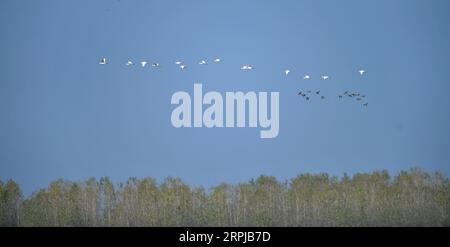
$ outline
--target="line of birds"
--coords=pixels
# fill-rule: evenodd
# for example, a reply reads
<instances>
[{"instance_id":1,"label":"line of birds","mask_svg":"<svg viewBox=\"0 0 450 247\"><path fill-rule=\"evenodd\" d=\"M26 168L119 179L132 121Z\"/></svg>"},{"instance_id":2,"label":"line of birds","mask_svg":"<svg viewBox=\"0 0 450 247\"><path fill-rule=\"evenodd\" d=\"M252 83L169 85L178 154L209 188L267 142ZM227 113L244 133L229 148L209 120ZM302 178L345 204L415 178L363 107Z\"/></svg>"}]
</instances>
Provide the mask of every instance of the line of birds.
<instances>
[{"instance_id":1,"label":"line of birds","mask_svg":"<svg viewBox=\"0 0 450 247\"><path fill-rule=\"evenodd\" d=\"M181 61L176 61L175 64L182 70L186 69L187 66ZM143 60L139 62L140 66L144 68L149 64L149 62L145 60ZM104 65L108 64L108 62L106 58L102 58L99 62L100 65ZM132 60L128 60L125 64L127 66L131 66L135 64ZM159 68L161 66L159 63L155 62L150 65L155 68ZM208 64L206 60L201 60L197 63L200 65L204 65ZM221 60L220 58L217 58L213 60L214 63L218 63L222 61ZM246 69L252 69L252 66L247 66Z\"/></svg>"},{"instance_id":2,"label":"line of birds","mask_svg":"<svg viewBox=\"0 0 450 247\"><path fill-rule=\"evenodd\" d=\"M322 94L320 90L313 92L310 90L306 90L308 91L299 91L297 95L301 96L307 101L308 101L313 97L310 95L315 95L320 96L321 101L322 100L325 100L326 97ZM366 97L365 95L358 92L352 92L346 91L342 94L340 94L339 93L338 98L341 99L345 96L347 96L349 98L353 98L357 101L363 101ZM368 106L368 102L366 102L362 104L365 108L366 107Z\"/></svg>"},{"instance_id":3,"label":"line of birds","mask_svg":"<svg viewBox=\"0 0 450 247\"><path fill-rule=\"evenodd\" d=\"M362 101L366 96L357 92L352 92L346 91L342 94L338 95L338 99L342 99L344 95L350 98L355 98L356 101ZM308 102L311 98L310 94L312 94L311 90L304 92L302 91L298 92L298 95L303 97ZM252 70L256 67L250 64L244 64L239 68L242 70ZM182 70L186 69L187 66L181 61L178 60L174 63ZM143 60L139 62L141 67L145 68L150 62ZM104 65L108 64L107 59L103 57L99 62L100 65ZM198 62L199 65L207 65L208 63L206 59L203 59ZM325 100L325 96L320 94L320 90L314 93L319 96L321 100ZM155 62L151 64L151 67L158 68L161 66L159 63ZM125 64L127 66L133 66L134 62L132 60L128 60ZM330 77L327 75L322 75L319 77L323 80L328 80ZM291 73L291 69L284 70L284 73L287 77ZM361 69L357 71L362 77L365 73L365 70ZM213 59L213 63L220 63L222 59L218 58ZM307 74L303 76L303 80L308 80L312 78ZM369 106L367 102L361 104L365 107Z\"/></svg>"},{"instance_id":4,"label":"line of birds","mask_svg":"<svg viewBox=\"0 0 450 247\"><path fill-rule=\"evenodd\" d=\"M244 64L239 68L242 70L254 70L255 68L253 65L249 64ZM186 64L181 61L178 60L174 63L182 70L183 70L187 68ZM139 62L142 68L146 67L149 63L148 61L144 60L143 60ZM106 58L102 58L99 63L100 65L104 65L108 64L108 62ZM199 65L206 65L208 64L207 60L203 59L198 62ZM327 75L322 75L319 77L323 80L328 80L330 77ZM303 80L308 80L312 78L310 75L307 74L303 76ZM128 60L125 65L130 66L134 65L134 63L132 60ZM160 64L156 62L151 64L151 66L155 68L159 68ZM283 71L286 76L287 76L291 73L291 69L287 69ZM213 63L220 63L222 59L218 58L213 59ZM365 71L365 70L360 69L362 70L358 70L358 73L362 76L364 75Z\"/></svg>"}]
</instances>

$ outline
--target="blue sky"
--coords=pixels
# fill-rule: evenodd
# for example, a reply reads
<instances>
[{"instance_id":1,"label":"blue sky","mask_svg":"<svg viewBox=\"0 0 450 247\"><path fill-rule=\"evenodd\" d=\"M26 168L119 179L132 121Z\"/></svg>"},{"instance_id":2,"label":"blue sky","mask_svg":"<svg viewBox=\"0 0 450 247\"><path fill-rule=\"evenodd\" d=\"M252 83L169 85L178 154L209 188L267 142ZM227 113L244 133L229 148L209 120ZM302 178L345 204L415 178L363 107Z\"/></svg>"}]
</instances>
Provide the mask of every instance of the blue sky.
<instances>
[{"instance_id":1,"label":"blue sky","mask_svg":"<svg viewBox=\"0 0 450 247\"><path fill-rule=\"evenodd\" d=\"M264 173L285 180L303 172L327 172L335 175L384 169L394 172L413 167L450 174L450 107L448 70L450 63L450 2L445 0L423 1L418 0L274 1L119 1L1 0L0 9L0 179L16 179L27 194L57 178L78 180L90 177L110 176L114 181L124 181L128 176L155 177L160 181L168 176L178 176L190 184L208 187L224 181L236 183ZM203 91L280 91L280 133L276 139L259 139L259 128L227 128L217 129L195 128L174 129L170 123L172 93L183 90L192 93L195 82L203 83ZM353 100L337 100L337 94L347 90L363 92L367 97L370 107L364 108ZM160 70L129 68L124 65L128 58L160 62ZM328 97L323 102L315 98L306 103L297 96L298 90L319 90ZM223 63L198 67L197 62L204 58L211 60L219 56ZM251 63L257 68L248 73L239 70L240 64ZM173 64L179 58L188 65L187 71L181 71ZM107 66L97 65L101 56L110 59ZM322 73L330 74L330 80L322 81L317 78ZM357 71L363 67L368 73L361 79ZM307 82L300 79L307 73L314 77ZM289 78L282 75L285 68L292 69Z\"/></svg>"}]
</instances>

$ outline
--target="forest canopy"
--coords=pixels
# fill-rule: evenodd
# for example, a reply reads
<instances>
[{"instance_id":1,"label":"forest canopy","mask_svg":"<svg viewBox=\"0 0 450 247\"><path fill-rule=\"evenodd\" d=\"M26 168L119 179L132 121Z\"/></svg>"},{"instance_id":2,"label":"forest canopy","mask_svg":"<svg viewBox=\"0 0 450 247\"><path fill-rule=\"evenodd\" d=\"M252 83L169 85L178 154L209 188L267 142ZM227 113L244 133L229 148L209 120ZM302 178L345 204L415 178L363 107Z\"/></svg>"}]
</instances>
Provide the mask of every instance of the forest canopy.
<instances>
[{"instance_id":1,"label":"forest canopy","mask_svg":"<svg viewBox=\"0 0 450 247\"><path fill-rule=\"evenodd\" d=\"M47 188L38 190L28 197L23 197L19 184L11 180L4 182L0 181L0 226L450 226L450 180L441 173L428 173L415 168L392 176L386 171L378 171L337 177L326 174L301 174L289 180L279 181L273 176L262 176L244 183L234 184L223 183L207 190L201 187L191 187L178 178L168 178L161 183L152 178L130 178L124 183L115 184L107 177L75 182L60 179L50 183Z\"/></svg>"}]
</instances>

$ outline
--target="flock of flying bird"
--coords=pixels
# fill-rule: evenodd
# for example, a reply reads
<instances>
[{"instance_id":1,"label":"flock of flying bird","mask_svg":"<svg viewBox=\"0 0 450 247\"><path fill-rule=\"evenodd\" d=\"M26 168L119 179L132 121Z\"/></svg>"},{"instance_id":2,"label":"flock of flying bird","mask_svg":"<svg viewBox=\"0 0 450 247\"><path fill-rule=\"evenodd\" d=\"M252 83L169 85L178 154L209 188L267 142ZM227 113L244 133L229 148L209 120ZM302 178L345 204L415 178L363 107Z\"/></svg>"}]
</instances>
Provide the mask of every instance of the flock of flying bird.
<instances>
[{"instance_id":1,"label":"flock of flying bird","mask_svg":"<svg viewBox=\"0 0 450 247\"><path fill-rule=\"evenodd\" d=\"M343 93L338 95L338 98L341 99L345 96L349 98L353 98L357 101L364 101L366 97L365 95L358 92L352 92L346 91ZM305 92L301 91L297 94L302 97L308 102L314 94L310 89ZM242 70L252 70L256 67L250 64L244 64L239 68ZM182 70L186 69L187 66L181 61L176 61L175 64ZM139 62L140 66L144 68L149 65L149 61L143 60ZM108 64L107 58L102 58L99 62L100 65L104 65ZM323 100L325 99L325 95L321 95L320 90L315 92L315 95L320 96L320 99ZM206 65L208 64L207 60L203 59L198 62L199 65ZM132 66L135 64L132 60L128 60L125 64L127 66ZM151 64L151 67L158 68L160 67L160 63L155 62ZM326 75L322 75L319 77L323 80L328 80L330 76ZM287 69L283 71L287 77L291 72L291 70ZM365 70L361 69L358 72L361 77L365 74ZM303 76L303 80L308 80L312 78L307 74ZM215 63L220 63L222 59L216 58L212 61ZM369 104L365 102L361 104L366 108Z\"/></svg>"},{"instance_id":2,"label":"flock of flying bird","mask_svg":"<svg viewBox=\"0 0 450 247\"><path fill-rule=\"evenodd\" d=\"M186 66L183 62L179 61L176 61L175 64L182 70L183 70L187 67ZM143 60L139 62L140 66L144 68L149 64L148 61L144 60ZM251 65L243 65L241 69L245 70L249 70L253 69L253 66ZM108 64L108 62L106 58L102 58L99 63L100 65L104 65ZM128 60L125 64L126 66L130 66L134 65L134 62L132 60ZM154 63L152 63L151 66L156 68L160 67L160 64L156 62ZM207 61L206 60L202 60L197 64L202 65L206 65L207 63ZM222 61L221 60L220 58L213 59L214 63L218 63Z\"/></svg>"}]
</instances>

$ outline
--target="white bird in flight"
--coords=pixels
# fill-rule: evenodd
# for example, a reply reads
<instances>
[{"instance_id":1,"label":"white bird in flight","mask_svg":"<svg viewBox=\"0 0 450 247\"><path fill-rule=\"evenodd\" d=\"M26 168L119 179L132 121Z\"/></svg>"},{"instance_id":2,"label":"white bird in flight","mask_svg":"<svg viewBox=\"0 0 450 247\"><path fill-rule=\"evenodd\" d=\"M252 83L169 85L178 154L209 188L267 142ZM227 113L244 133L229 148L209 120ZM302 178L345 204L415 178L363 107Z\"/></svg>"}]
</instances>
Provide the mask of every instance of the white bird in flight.
<instances>
[{"instance_id":1,"label":"white bird in flight","mask_svg":"<svg viewBox=\"0 0 450 247\"><path fill-rule=\"evenodd\" d=\"M306 75L302 78L305 80L310 79L310 76L308 75Z\"/></svg>"},{"instance_id":2,"label":"white bird in flight","mask_svg":"<svg viewBox=\"0 0 450 247\"><path fill-rule=\"evenodd\" d=\"M126 64L126 66L134 65L132 64L134 63L130 60L128 60Z\"/></svg>"},{"instance_id":3,"label":"white bird in flight","mask_svg":"<svg viewBox=\"0 0 450 247\"><path fill-rule=\"evenodd\" d=\"M183 63L180 61L176 61L175 64L177 65L181 65Z\"/></svg>"},{"instance_id":4,"label":"white bird in flight","mask_svg":"<svg viewBox=\"0 0 450 247\"><path fill-rule=\"evenodd\" d=\"M246 64L242 66L241 69L242 70L252 70L253 68L253 66L248 64Z\"/></svg>"},{"instance_id":5,"label":"white bird in flight","mask_svg":"<svg viewBox=\"0 0 450 247\"><path fill-rule=\"evenodd\" d=\"M102 58L99 63L101 65L106 65L107 63L106 58Z\"/></svg>"},{"instance_id":6,"label":"white bird in flight","mask_svg":"<svg viewBox=\"0 0 450 247\"><path fill-rule=\"evenodd\" d=\"M326 80L330 77L326 75L322 75L321 78L324 80Z\"/></svg>"},{"instance_id":7,"label":"white bird in flight","mask_svg":"<svg viewBox=\"0 0 450 247\"><path fill-rule=\"evenodd\" d=\"M179 67L183 70L187 67L183 64L182 63Z\"/></svg>"},{"instance_id":8,"label":"white bird in flight","mask_svg":"<svg viewBox=\"0 0 450 247\"><path fill-rule=\"evenodd\" d=\"M141 61L141 66L144 67L146 66L148 62L146 61Z\"/></svg>"},{"instance_id":9,"label":"white bird in flight","mask_svg":"<svg viewBox=\"0 0 450 247\"><path fill-rule=\"evenodd\" d=\"M219 58L217 58L213 61L216 63L220 62L222 60Z\"/></svg>"},{"instance_id":10,"label":"white bird in flight","mask_svg":"<svg viewBox=\"0 0 450 247\"><path fill-rule=\"evenodd\" d=\"M291 70L287 69L284 71L286 76L287 75L291 72L289 71Z\"/></svg>"},{"instance_id":11,"label":"white bird in flight","mask_svg":"<svg viewBox=\"0 0 450 247\"><path fill-rule=\"evenodd\" d=\"M201 60L199 63L199 65L206 65L207 64L206 60Z\"/></svg>"},{"instance_id":12,"label":"white bird in flight","mask_svg":"<svg viewBox=\"0 0 450 247\"><path fill-rule=\"evenodd\" d=\"M160 67L160 64L158 63L153 63L152 66L153 67L158 68L156 67Z\"/></svg>"},{"instance_id":13,"label":"white bird in flight","mask_svg":"<svg viewBox=\"0 0 450 247\"><path fill-rule=\"evenodd\" d=\"M362 76L365 72L365 70L359 70L359 74Z\"/></svg>"}]
</instances>

